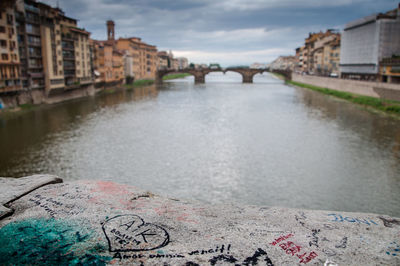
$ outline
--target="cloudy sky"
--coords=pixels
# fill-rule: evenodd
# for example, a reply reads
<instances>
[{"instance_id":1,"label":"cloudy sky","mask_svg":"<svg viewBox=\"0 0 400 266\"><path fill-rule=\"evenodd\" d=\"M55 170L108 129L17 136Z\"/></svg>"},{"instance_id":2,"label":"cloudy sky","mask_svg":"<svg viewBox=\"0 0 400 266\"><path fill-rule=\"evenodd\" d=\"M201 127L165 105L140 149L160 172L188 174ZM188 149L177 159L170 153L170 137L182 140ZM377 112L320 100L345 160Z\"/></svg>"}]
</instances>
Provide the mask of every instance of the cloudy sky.
<instances>
[{"instance_id":1,"label":"cloudy sky","mask_svg":"<svg viewBox=\"0 0 400 266\"><path fill-rule=\"evenodd\" d=\"M79 20L79 26L85 28L92 33L92 38L99 39L106 39L105 21L111 19L116 22L116 37L127 37L134 36L141 37L143 41L157 46L159 50L172 50L175 56L187 56L191 62L202 63L219 62L222 66L249 64L256 62L266 63L274 60L277 56L294 54L294 49L302 44L309 32L315 32L329 28L342 29L346 23L364 16L375 13L384 12L397 7L399 0L58 0L60 7L65 11L66 15ZM57 6L57 0L41 0L53 6Z\"/></svg>"}]
</instances>

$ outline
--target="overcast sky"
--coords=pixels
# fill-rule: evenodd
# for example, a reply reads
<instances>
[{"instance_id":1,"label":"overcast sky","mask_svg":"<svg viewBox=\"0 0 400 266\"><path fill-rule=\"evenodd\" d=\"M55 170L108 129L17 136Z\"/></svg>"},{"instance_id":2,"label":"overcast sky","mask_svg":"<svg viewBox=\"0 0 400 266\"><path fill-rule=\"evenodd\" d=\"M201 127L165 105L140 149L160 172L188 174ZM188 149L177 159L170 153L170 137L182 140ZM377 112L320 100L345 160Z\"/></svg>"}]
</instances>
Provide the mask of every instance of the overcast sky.
<instances>
[{"instance_id":1,"label":"overcast sky","mask_svg":"<svg viewBox=\"0 0 400 266\"><path fill-rule=\"evenodd\" d=\"M280 55L289 55L294 54L294 49L302 45L309 32L315 32L331 28L342 29L347 22L375 13L384 12L396 8L399 0L176 0L58 0L60 7L65 11L66 15L79 20L79 27L83 27L92 33L92 38L101 40L106 39L106 30L105 21L111 19L116 22L116 37L141 37L143 41L157 46L159 50L172 50L175 56L186 56L191 62L200 63L220 62L222 66L250 64L254 62L268 63ZM53 6L57 6L57 0L44 0L44 2Z\"/></svg>"}]
</instances>

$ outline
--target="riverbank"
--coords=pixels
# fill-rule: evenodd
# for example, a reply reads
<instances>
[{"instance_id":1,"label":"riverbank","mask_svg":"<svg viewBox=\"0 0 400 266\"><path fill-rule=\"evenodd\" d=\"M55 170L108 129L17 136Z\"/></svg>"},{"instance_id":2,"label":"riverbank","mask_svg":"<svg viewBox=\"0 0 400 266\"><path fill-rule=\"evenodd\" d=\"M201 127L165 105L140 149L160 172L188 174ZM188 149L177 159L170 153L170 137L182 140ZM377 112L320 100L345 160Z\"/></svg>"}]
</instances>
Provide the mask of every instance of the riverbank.
<instances>
[{"instance_id":1,"label":"riverbank","mask_svg":"<svg viewBox=\"0 0 400 266\"><path fill-rule=\"evenodd\" d=\"M218 264L265 265L296 265L300 264L319 265L395 265L400 263L398 234L400 227L400 219L392 217L366 213L352 213L238 205L210 205L165 198L137 188L106 181L78 181L63 183L61 179L55 176L42 175L26 177L20 179L0 178L0 264L68 264L177 265L214 265Z\"/></svg>"},{"instance_id":2,"label":"riverbank","mask_svg":"<svg viewBox=\"0 0 400 266\"><path fill-rule=\"evenodd\" d=\"M286 80L286 84L288 84L300 87L305 88L342 99L349 101L356 104L372 108L386 113L400 117L400 102L391 100L387 100L368 96L360 95L348 92L339 91L320 87L294 81Z\"/></svg>"},{"instance_id":3,"label":"riverbank","mask_svg":"<svg viewBox=\"0 0 400 266\"><path fill-rule=\"evenodd\" d=\"M184 78L188 76L191 76L191 74L185 73L176 73L178 74L173 74L167 75L163 77L163 80L168 80L179 79Z\"/></svg>"}]
</instances>

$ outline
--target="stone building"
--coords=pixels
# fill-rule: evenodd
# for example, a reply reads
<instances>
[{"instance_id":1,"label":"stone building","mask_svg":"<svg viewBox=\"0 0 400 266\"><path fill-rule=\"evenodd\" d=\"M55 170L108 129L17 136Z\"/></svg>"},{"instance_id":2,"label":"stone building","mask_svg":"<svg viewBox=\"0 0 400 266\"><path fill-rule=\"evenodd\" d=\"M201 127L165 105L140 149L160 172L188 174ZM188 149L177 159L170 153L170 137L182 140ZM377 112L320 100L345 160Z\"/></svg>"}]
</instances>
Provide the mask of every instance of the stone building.
<instances>
[{"instance_id":1,"label":"stone building","mask_svg":"<svg viewBox=\"0 0 400 266\"><path fill-rule=\"evenodd\" d=\"M180 70L188 68L189 65L188 60L187 58L183 57L179 57L177 58L176 58L178 62L178 69L180 69Z\"/></svg>"},{"instance_id":2,"label":"stone building","mask_svg":"<svg viewBox=\"0 0 400 266\"><path fill-rule=\"evenodd\" d=\"M116 52L121 53L123 58L125 56L126 60L123 65L129 64L131 68L128 72L124 71L124 79L128 76L133 76L133 78L137 80L144 79L155 79L157 69L158 61L157 50L156 46L150 45L141 41L141 39L136 37L124 38L115 39L115 23L112 21L107 21L107 41L102 43L107 45L111 45ZM116 70L113 72L117 72L120 70ZM100 66L94 66L98 68Z\"/></svg>"},{"instance_id":3,"label":"stone building","mask_svg":"<svg viewBox=\"0 0 400 266\"><path fill-rule=\"evenodd\" d=\"M296 62L296 57L294 56L280 56L271 63L270 64L269 66L271 70L292 70L295 68Z\"/></svg>"},{"instance_id":4,"label":"stone building","mask_svg":"<svg viewBox=\"0 0 400 266\"><path fill-rule=\"evenodd\" d=\"M367 80L375 80L379 77L380 63L384 58L390 58L394 55L400 55L400 3L399 7L385 13L376 14L365 17L349 23L345 27L342 35L341 46L340 70L342 78L347 78Z\"/></svg>"},{"instance_id":5,"label":"stone building","mask_svg":"<svg viewBox=\"0 0 400 266\"><path fill-rule=\"evenodd\" d=\"M15 14L14 11L15 1L9 0L1 0L0 5L0 95L5 94L14 94L18 93L21 89L20 72L20 58L17 43L17 35Z\"/></svg>"},{"instance_id":6,"label":"stone building","mask_svg":"<svg viewBox=\"0 0 400 266\"><path fill-rule=\"evenodd\" d=\"M18 43L21 59L21 74L22 84L25 89L32 90L44 90L47 96L48 95L78 88L92 84L91 56L89 46L89 37L90 33L77 27L77 20L66 16L61 9L52 7L43 3L30 0L18 0L16 8Z\"/></svg>"},{"instance_id":7,"label":"stone building","mask_svg":"<svg viewBox=\"0 0 400 266\"><path fill-rule=\"evenodd\" d=\"M91 41L93 48L93 62L95 78L95 82L103 84L114 85L122 83L125 77L124 72L124 52L117 50L113 41L99 41L93 40Z\"/></svg>"},{"instance_id":8,"label":"stone building","mask_svg":"<svg viewBox=\"0 0 400 266\"><path fill-rule=\"evenodd\" d=\"M160 51L157 53L158 61L158 69L161 70L166 70L170 68L171 64L169 54L165 51Z\"/></svg>"}]
</instances>

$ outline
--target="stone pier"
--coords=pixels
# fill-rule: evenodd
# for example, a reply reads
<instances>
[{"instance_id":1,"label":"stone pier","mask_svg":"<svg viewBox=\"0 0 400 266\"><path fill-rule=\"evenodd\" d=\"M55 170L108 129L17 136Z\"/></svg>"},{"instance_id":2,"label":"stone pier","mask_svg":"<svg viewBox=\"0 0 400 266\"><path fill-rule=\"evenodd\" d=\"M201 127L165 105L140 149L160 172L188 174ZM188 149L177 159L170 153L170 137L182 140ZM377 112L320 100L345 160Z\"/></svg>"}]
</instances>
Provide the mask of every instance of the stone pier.
<instances>
[{"instance_id":1,"label":"stone pier","mask_svg":"<svg viewBox=\"0 0 400 266\"><path fill-rule=\"evenodd\" d=\"M400 265L400 219L378 214L307 210L276 207L229 205L208 205L201 203L161 197L135 187L104 181L84 180L61 183L61 179L54 176L33 176L20 179L0 178L0 265L31 264L85 264L102 265L106 264L129 265L312 265Z\"/></svg>"}]
</instances>

